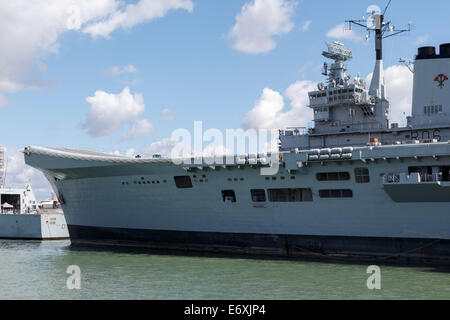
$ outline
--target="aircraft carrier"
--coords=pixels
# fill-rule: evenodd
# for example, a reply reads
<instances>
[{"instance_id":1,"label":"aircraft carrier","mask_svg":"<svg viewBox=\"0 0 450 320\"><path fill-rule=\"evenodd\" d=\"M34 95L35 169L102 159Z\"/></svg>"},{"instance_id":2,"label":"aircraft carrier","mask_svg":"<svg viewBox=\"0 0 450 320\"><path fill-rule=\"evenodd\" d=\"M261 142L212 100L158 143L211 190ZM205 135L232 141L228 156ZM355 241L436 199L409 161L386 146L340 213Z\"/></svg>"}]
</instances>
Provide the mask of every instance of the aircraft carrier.
<instances>
[{"instance_id":1,"label":"aircraft carrier","mask_svg":"<svg viewBox=\"0 0 450 320\"><path fill-rule=\"evenodd\" d=\"M388 23L384 22L384 14L375 10L372 14L372 26L366 27L375 34L376 58L374 73L369 87L359 76L353 79L346 74L345 62L352 58L352 52L339 42L328 43L323 55L332 62L324 64L323 73L327 81L318 84L317 90L309 93L310 105L314 115L314 128L291 128L280 131L280 154L257 154L235 155L233 163L212 163L204 158L200 164L194 161L175 164L170 158L129 158L87 151L31 146L24 148L25 163L42 171L50 182L64 210L72 243L120 246L143 246L152 248L220 252L239 252L294 257L339 257L450 263L450 80L450 44L441 44L438 53L435 47L419 47L414 63L414 78L411 116L407 117L405 127L389 121L390 104L386 97L383 76L382 41L386 35L399 33ZM278 166L279 170L274 175L262 175L260 169Z\"/></svg>"}]
</instances>

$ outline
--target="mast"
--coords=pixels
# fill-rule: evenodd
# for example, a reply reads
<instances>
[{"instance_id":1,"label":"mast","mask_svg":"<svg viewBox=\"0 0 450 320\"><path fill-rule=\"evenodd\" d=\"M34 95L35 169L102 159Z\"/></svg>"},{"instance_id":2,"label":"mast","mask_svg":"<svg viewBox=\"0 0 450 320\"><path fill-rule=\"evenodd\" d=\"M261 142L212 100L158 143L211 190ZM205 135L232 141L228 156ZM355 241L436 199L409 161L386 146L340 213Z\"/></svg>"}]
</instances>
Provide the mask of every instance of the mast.
<instances>
[{"instance_id":1,"label":"mast","mask_svg":"<svg viewBox=\"0 0 450 320\"><path fill-rule=\"evenodd\" d=\"M379 99L385 99L384 81L383 70L382 47L382 41L383 37L382 33L382 29L384 18L383 14L374 14L373 16L375 28L375 42L376 58L376 62L369 91L369 94Z\"/></svg>"},{"instance_id":2,"label":"mast","mask_svg":"<svg viewBox=\"0 0 450 320\"><path fill-rule=\"evenodd\" d=\"M351 30L352 25L360 26L366 29L368 33L366 37L368 39L370 36L370 32L373 31L375 35L375 45L376 61L369 91L369 94L380 100L385 100L385 90L383 72L383 39L405 32L410 31L410 24L407 29L397 30L392 26L390 21L385 22L385 14L392 0L390 0L383 11L377 6L373 5L368 7L367 12L370 15L368 19L356 20L348 20L345 22L349 24L349 29ZM387 32L390 33L386 35Z\"/></svg>"}]
</instances>

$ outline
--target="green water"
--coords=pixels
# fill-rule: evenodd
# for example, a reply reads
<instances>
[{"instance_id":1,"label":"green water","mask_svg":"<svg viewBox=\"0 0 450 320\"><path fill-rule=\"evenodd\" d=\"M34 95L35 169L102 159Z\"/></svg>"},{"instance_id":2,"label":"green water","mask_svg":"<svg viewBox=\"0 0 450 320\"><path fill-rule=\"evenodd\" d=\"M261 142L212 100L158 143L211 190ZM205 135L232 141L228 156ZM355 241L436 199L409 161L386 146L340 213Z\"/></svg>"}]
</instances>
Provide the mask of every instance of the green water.
<instances>
[{"instance_id":1,"label":"green water","mask_svg":"<svg viewBox=\"0 0 450 320\"><path fill-rule=\"evenodd\" d=\"M389 266L381 266L381 290L368 290L366 283L370 274L366 273L368 265L324 263L282 260L250 259L231 257L186 256L137 252L115 252L102 250L70 249L70 242L62 241L22 241L0 240L0 299L450 299L450 268ZM81 271L80 289L67 289L66 280L70 275L66 273L68 265L78 265Z\"/></svg>"}]
</instances>

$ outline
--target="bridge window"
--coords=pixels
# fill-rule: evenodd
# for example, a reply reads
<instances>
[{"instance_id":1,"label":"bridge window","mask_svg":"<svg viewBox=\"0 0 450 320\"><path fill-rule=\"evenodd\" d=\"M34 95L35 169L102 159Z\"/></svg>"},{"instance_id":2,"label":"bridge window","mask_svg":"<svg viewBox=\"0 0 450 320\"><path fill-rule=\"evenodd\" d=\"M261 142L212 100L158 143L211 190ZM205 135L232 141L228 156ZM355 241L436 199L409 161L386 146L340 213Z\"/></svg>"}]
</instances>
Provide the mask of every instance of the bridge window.
<instances>
[{"instance_id":1,"label":"bridge window","mask_svg":"<svg viewBox=\"0 0 450 320\"><path fill-rule=\"evenodd\" d=\"M356 183L369 183L370 181L369 169L367 168L355 168L355 179Z\"/></svg>"},{"instance_id":2,"label":"bridge window","mask_svg":"<svg viewBox=\"0 0 450 320\"><path fill-rule=\"evenodd\" d=\"M307 188L302 189L298 188L294 189L268 189L268 197L270 202L297 202L312 201L312 193L311 189Z\"/></svg>"},{"instance_id":3,"label":"bridge window","mask_svg":"<svg viewBox=\"0 0 450 320\"><path fill-rule=\"evenodd\" d=\"M347 172L327 172L323 173L317 173L316 176L318 181L339 181L350 180L350 174Z\"/></svg>"},{"instance_id":4,"label":"bridge window","mask_svg":"<svg viewBox=\"0 0 450 320\"><path fill-rule=\"evenodd\" d=\"M174 176L174 180L177 188L192 188L192 184L190 176Z\"/></svg>"},{"instance_id":5,"label":"bridge window","mask_svg":"<svg viewBox=\"0 0 450 320\"><path fill-rule=\"evenodd\" d=\"M322 198L351 198L353 197L353 193L352 190L346 189L336 189L334 190L319 190L319 196Z\"/></svg>"},{"instance_id":6,"label":"bridge window","mask_svg":"<svg viewBox=\"0 0 450 320\"><path fill-rule=\"evenodd\" d=\"M236 202L236 198L234 190L222 190L221 192L222 194L223 202L228 203L232 203Z\"/></svg>"},{"instance_id":7,"label":"bridge window","mask_svg":"<svg viewBox=\"0 0 450 320\"><path fill-rule=\"evenodd\" d=\"M254 202L265 202L266 200L265 190L263 189L253 189L255 190L251 190L251 195L253 203Z\"/></svg>"}]
</instances>

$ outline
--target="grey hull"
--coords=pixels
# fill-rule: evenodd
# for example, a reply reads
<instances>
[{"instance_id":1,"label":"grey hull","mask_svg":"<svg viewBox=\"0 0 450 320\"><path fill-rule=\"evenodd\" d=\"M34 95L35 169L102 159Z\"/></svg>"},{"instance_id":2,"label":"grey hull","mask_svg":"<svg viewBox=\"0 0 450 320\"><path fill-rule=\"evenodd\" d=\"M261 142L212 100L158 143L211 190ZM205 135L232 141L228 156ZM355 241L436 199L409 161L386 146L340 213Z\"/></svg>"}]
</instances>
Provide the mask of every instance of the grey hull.
<instances>
[{"instance_id":1,"label":"grey hull","mask_svg":"<svg viewBox=\"0 0 450 320\"><path fill-rule=\"evenodd\" d=\"M433 263L450 264L450 240L438 239L349 237L265 234L176 231L94 227L69 225L69 230L72 237L72 245L129 247L196 252L222 253L263 255L290 258L314 258L340 260L375 260L389 262Z\"/></svg>"},{"instance_id":2,"label":"grey hull","mask_svg":"<svg viewBox=\"0 0 450 320\"><path fill-rule=\"evenodd\" d=\"M66 217L72 242L76 244L87 244L125 246L140 246L163 249L240 253L295 257L370 258L450 263L450 201L448 182L420 182L408 177L408 169L418 166L450 167L450 143L354 148L351 160L329 161L310 161L308 152L283 153L283 162L277 173L271 176L262 175L258 166L242 165L192 167L174 164L168 159L139 159L115 158L34 147L27 149L25 161L30 165L43 171L59 198ZM301 201L278 201L269 197L269 190L310 190ZM322 181L317 177L325 172L345 172L347 179L340 181ZM351 197L323 197L323 190L350 190ZM264 190L265 202L254 202L251 190ZM358 183L356 174L361 167L368 171L366 183ZM186 188L180 188L174 179L179 176L187 177L191 184ZM437 201L435 192L436 184L445 191ZM235 197L234 201L225 201L224 192L232 192ZM385 177L397 172L392 182Z\"/></svg>"}]
</instances>

